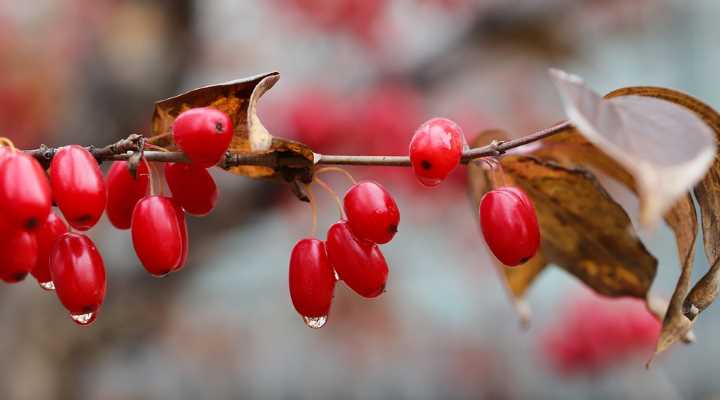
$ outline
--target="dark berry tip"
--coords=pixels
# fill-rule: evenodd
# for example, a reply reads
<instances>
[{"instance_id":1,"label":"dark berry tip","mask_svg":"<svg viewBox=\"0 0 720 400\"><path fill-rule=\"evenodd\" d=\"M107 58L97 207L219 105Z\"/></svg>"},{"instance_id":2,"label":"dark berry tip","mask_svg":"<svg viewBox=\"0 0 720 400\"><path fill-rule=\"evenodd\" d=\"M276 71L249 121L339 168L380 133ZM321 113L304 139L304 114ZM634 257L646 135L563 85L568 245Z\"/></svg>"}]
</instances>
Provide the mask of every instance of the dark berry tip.
<instances>
[{"instance_id":1,"label":"dark berry tip","mask_svg":"<svg viewBox=\"0 0 720 400\"><path fill-rule=\"evenodd\" d=\"M525 263L531 259L531 257L525 257L521 259L520 260L520 264L524 264Z\"/></svg>"},{"instance_id":2,"label":"dark berry tip","mask_svg":"<svg viewBox=\"0 0 720 400\"><path fill-rule=\"evenodd\" d=\"M20 272L15 274L14 274L12 278L14 282L19 282L24 280L28 274L29 273L24 272Z\"/></svg>"},{"instance_id":3,"label":"dark berry tip","mask_svg":"<svg viewBox=\"0 0 720 400\"><path fill-rule=\"evenodd\" d=\"M155 277L160 278L166 277L166 276L170 274L171 270L166 270L168 271L163 271L159 273L154 275Z\"/></svg>"},{"instance_id":4,"label":"dark berry tip","mask_svg":"<svg viewBox=\"0 0 720 400\"><path fill-rule=\"evenodd\" d=\"M215 124L215 129L217 132L218 133L222 133L224 130L224 126L222 122L221 121L217 121Z\"/></svg>"},{"instance_id":5,"label":"dark berry tip","mask_svg":"<svg viewBox=\"0 0 720 400\"><path fill-rule=\"evenodd\" d=\"M432 168L432 164L428 161L426 160L422 160L421 163L421 167L425 170L429 170Z\"/></svg>"},{"instance_id":6,"label":"dark berry tip","mask_svg":"<svg viewBox=\"0 0 720 400\"><path fill-rule=\"evenodd\" d=\"M392 224L388 225L387 231L392 234L394 234L398 232L398 226L395 224Z\"/></svg>"},{"instance_id":7,"label":"dark berry tip","mask_svg":"<svg viewBox=\"0 0 720 400\"><path fill-rule=\"evenodd\" d=\"M34 218L31 218L27 220L25 224L25 228L28 230L33 230L39 227L39 223L38 219Z\"/></svg>"},{"instance_id":8,"label":"dark berry tip","mask_svg":"<svg viewBox=\"0 0 720 400\"><path fill-rule=\"evenodd\" d=\"M84 214L74 219L74 222L78 225L84 225L91 222L93 220L93 216L89 214Z\"/></svg>"}]
</instances>

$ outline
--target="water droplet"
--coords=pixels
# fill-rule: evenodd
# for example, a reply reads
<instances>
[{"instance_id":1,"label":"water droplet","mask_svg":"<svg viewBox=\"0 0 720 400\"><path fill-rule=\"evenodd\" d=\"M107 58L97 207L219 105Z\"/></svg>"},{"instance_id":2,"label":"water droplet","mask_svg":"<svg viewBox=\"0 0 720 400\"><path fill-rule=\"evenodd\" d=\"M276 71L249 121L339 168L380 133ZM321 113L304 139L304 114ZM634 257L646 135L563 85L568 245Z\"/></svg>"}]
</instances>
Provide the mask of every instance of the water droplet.
<instances>
[{"instance_id":1,"label":"water droplet","mask_svg":"<svg viewBox=\"0 0 720 400\"><path fill-rule=\"evenodd\" d=\"M76 324L83 325L83 326L88 325L94 322L96 318L97 314L98 313L92 312L88 313L75 315L71 315L71 317Z\"/></svg>"},{"instance_id":2,"label":"water droplet","mask_svg":"<svg viewBox=\"0 0 720 400\"><path fill-rule=\"evenodd\" d=\"M55 290L55 286L53 282L54 281L49 281L45 282L39 282L40 287L45 290L50 291L51 291Z\"/></svg>"},{"instance_id":3,"label":"water droplet","mask_svg":"<svg viewBox=\"0 0 720 400\"><path fill-rule=\"evenodd\" d=\"M304 315L303 319L306 325L307 326L314 329L319 329L321 328L326 324L327 320L327 316L313 317L305 317Z\"/></svg>"},{"instance_id":4,"label":"water droplet","mask_svg":"<svg viewBox=\"0 0 720 400\"><path fill-rule=\"evenodd\" d=\"M340 279L340 278L336 270L333 270L335 279L337 281L341 280Z\"/></svg>"}]
</instances>

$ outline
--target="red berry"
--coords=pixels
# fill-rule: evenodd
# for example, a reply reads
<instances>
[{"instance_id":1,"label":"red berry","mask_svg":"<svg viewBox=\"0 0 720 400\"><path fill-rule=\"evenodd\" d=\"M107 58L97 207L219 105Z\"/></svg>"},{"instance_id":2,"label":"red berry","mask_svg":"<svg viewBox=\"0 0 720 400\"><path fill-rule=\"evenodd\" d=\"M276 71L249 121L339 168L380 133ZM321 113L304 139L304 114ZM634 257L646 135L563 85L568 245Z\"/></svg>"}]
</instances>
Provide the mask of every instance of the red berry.
<instances>
[{"instance_id":1,"label":"red berry","mask_svg":"<svg viewBox=\"0 0 720 400\"><path fill-rule=\"evenodd\" d=\"M83 147L76 145L61 147L54 156L51 164L50 177L54 200L70 225L79 230L88 230L97 223L105 209L107 199L107 195L102 173L95 158Z\"/></svg>"},{"instance_id":2,"label":"red berry","mask_svg":"<svg viewBox=\"0 0 720 400\"><path fill-rule=\"evenodd\" d=\"M24 230L18 229L3 238L0 242L0 279L9 283L14 283L24 280L28 273L30 273L36 264L38 255L38 247L35 233Z\"/></svg>"},{"instance_id":3,"label":"red berry","mask_svg":"<svg viewBox=\"0 0 720 400\"><path fill-rule=\"evenodd\" d=\"M37 242L37 261L31 273L37 280L41 284L52 281L49 268L50 258L51 252L56 240L63 235L68 232L68 228L66 224L55 212L51 212L45 222L36 232Z\"/></svg>"},{"instance_id":4,"label":"red berry","mask_svg":"<svg viewBox=\"0 0 720 400\"><path fill-rule=\"evenodd\" d=\"M96 313L102 304L106 293L106 274L103 260L98 250L92 241L86 235L77 233L67 233L57 239L50 255L50 272L58 298L71 315L77 316L85 314Z\"/></svg>"},{"instance_id":5,"label":"red berry","mask_svg":"<svg viewBox=\"0 0 720 400\"><path fill-rule=\"evenodd\" d=\"M20 152L9 152L4 151L5 155L0 156L0 213L6 217L9 224L17 229L36 229L45 221L50 211L52 199L50 187L44 171L40 164L32 157Z\"/></svg>"},{"instance_id":6,"label":"red berry","mask_svg":"<svg viewBox=\"0 0 720 400\"><path fill-rule=\"evenodd\" d=\"M228 115L218 110L210 108L193 108L180 114L174 122L172 130L174 140L178 147L197 165L203 167L211 167L219 162L228 148L233 136L233 127L232 122Z\"/></svg>"},{"instance_id":7,"label":"red berry","mask_svg":"<svg viewBox=\"0 0 720 400\"><path fill-rule=\"evenodd\" d=\"M340 278L352 289L361 296L370 298L379 296L384 290L388 275L388 266L378 246L372 243L361 241L352 234L346 221L342 220L331 226L327 234L326 246L329 260Z\"/></svg>"},{"instance_id":8,"label":"red berry","mask_svg":"<svg viewBox=\"0 0 720 400\"><path fill-rule=\"evenodd\" d=\"M365 181L356 184L349 189L344 198L344 208L352 233L359 239L381 244L389 242L394 236L398 228L400 217L399 210L393 198L380 184L369 181Z\"/></svg>"},{"instance_id":9,"label":"red berry","mask_svg":"<svg viewBox=\"0 0 720 400\"><path fill-rule=\"evenodd\" d=\"M154 276L163 276L179 267L183 256L183 237L182 233L183 227L178 217L175 204L171 198L154 195L145 197L138 202L133 213L131 226L132 240L136 253L146 270Z\"/></svg>"},{"instance_id":10,"label":"red berry","mask_svg":"<svg viewBox=\"0 0 720 400\"><path fill-rule=\"evenodd\" d=\"M314 318L328 315L333 297L335 278L333 269L329 263L324 243L318 239L306 238L298 242L294 247L291 254L289 268L289 285L290 295L294 306L298 313L304 317Z\"/></svg>"},{"instance_id":11,"label":"red berry","mask_svg":"<svg viewBox=\"0 0 720 400\"><path fill-rule=\"evenodd\" d=\"M187 260L188 255L189 251L189 243L187 227L185 213L180 205L174 200L173 203L176 213L180 228L180 233L182 245L182 254L181 259L177 267L173 271L178 271L184 267Z\"/></svg>"},{"instance_id":12,"label":"red berry","mask_svg":"<svg viewBox=\"0 0 720 400\"><path fill-rule=\"evenodd\" d=\"M515 266L526 262L536 254L540 243L540 235L536 213L532 202L522 190L516 187L501 187L488 192L482 197L479 208L481 228L486 242L489 248L499 261L508 266Z\"/></svg>"},{"instance_id":13,"label":"red berry","mask_svg":"<svg viewBox=\"0 0 720 400\"><path fill-rule=\"evenodd\" d=\"M410 143L409 150L411 162L416 176L421 183L427 186L437 186L456 168L460 161L465 141L462 130L457 124L450 120L442 118L433 118L421 125L416 131Z\"/></svg>"},{"instance_id":14,"label":"red berry","mask_svg":"<svg viewBox=\"0 0 720 400\"><path fill-rule=\"evenodd\" d=\"M149 183L148 163L143 159L138 166L136 173L136 178L133 178L129 170L127 161L117 161L113 163L107 175L107 215L112 225L119 229L129 229L131 225L131 219L133 210L137 202L147 194Z\"/></svg>"},{"instance_id":15,"label":"red berry","mask_svg":"<svg viewBox=\"0 0 720 400\"><path fill-rule=\"evenodd\" d=\"M188 214L199 216L204 216L210 213L215 206L218 196L218 189L212 177L206 169L192 164L176 163L167 163L165 166L165 174L166 180L174 198Z\"/></svg>"}]
</instances>

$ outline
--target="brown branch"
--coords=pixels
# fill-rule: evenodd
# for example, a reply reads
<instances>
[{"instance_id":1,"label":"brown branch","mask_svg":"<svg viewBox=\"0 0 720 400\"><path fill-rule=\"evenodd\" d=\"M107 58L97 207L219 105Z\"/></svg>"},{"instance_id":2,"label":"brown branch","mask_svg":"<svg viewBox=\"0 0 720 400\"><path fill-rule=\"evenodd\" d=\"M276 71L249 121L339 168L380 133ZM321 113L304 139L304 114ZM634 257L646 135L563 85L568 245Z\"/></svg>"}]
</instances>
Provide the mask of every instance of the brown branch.
<instances>
[{"instance_id":1,"label":"brown branch","mask_svg":"<svg viewBox=\"0 0 720 400\"><path fill-rule=\"evenodd\" d=\"M507 141L495 141L487 145L464 151L461 160L464 165L477 158L501 155L514 148L522 146L562 132L570 128L571 124L566 121L548 128L538 131L524 137ZM219 165L226 167L245 165L250 166L263 166L272 168L285 167L300 167L307 166L308 161L300 157L278 157L277 153L245 154L228 154ZM316 165L355 165L378 166L395 166L406 167L411 166L409 156L375 156L353 155L329 155L315 153ZM91 146L86 147L99 162L106 161L127 160L135 153L140 150L145 139L139 135L132 135L115 143L101 148ZM182 152L144 151L143 156L147 161L160 162L190 162ZM57 149L43 145L39 148L24 151L47 165L52 159Z\"/></svg>"}]
</instances>

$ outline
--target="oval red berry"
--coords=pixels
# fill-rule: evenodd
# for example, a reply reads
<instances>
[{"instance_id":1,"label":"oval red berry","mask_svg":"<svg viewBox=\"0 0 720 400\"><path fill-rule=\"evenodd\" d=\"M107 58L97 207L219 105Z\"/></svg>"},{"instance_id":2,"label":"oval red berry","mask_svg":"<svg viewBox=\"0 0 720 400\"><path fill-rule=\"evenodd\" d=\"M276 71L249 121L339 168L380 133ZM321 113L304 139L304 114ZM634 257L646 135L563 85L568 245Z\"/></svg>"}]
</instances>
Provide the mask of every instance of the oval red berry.
<instances>
[{"instance_id":1,"label":"oval red berry","mask_svg":"<svg viewBox=\"0 0 720 400\"><path fill-rule=\"evenodd\" d=\"M460 161L465 141L461 128L453 121L442 118L433 118L420 126L416 131L410 142L409 153L414 172L419 181L426 186L437 186L456 168Z\"/></svg>"},{"instance_id":2,"label":"oval red berry","mask_svg":"<svg viewBox=\"0 0 720 400\"><path fill-rule=\"evenodd\" d=\"M381 244L389 242L394 236L397 231L400 219L399 209L391 195L377 182L365 181L356 184L350 188L344 197L344 208L350 228L355 236L359 239Z\"/></svg>"},{"instance_id":3,"label":"oval red berry","mask_svg":"<svg viewBox=\"0 0 720 400\"><path fill-rule=\"evenodd\" d=\"M47 219L36 232L37 242L37 261L31 273L40 284L52 281L49 268L51 252L57 239L69 231L66 224L56 213L51 211Z\"/></svg>"},{"instance_id":4,"label":"oval red berry","mask_svg":"<svg viewBox=\"0 0 720 400\"><path fill-rule=\"evenodd\" d=\"M61 147L54 156L51 164L50 177L54 200L70 225L79 230L87 230L94 226L104 212L107 200L106 188L102 173L95 158L83 147L76 145Z\"/></svg>"},{"instance_id":5,"label":"oval red berry","mask_svg":"<svg viewBox=\"0 0 720 400\"><path fill-rule=\"evenodd\" d=\"M106 290L106 274L103 260L98 250L92 241L86 235L75 233L68 233L59 237L56 241L51 252L50 261L50 271L57 295L64 307L73 315L96 313L104 301Z\"/></svg>"},{"instance_id":6,"label":"oval red berry","mask_svg":"<svg viewBox=\"0 0 720 400\"><path fill-rule=\"evenodd\" d=\"M38 228L46 219L51 209L52 199L50 186L44 170L34 158L21 152L9 152L5 150L0 158L0 213L6 217L8 224L18 229L34 230Z\"/></svg>"},{"instance_id":7,"label":"oval red berry","mask_svg":"<svg viewBox=\"0 0 720 400\"><path fill-rule=\"evenodd\" d=\"M211 167L219 162L228 148L233 136L233 127L232 122L228 115L218 110L210 108L193 108L180 114L174 122L172 128L173 138L178 147L186 154L194 164L203 167Z\"/></svg>"},{"instance_id":8,"label":"oval red berry","mask_svg":"<svg viewBox=\"0 0 720 400\"><path fill-rule=\"evenodd\" d=\"M107 183L107 215L112 225L119 229L129 229L131 225L131 221L132 213L137 202L148 193L149 181L149 170L147 161L143 160L139 163L135 179L130 173L127 161L115 161L112 165L106 177Z\"/></svg>"},{"instance_id":9,"label":"oval red berry","mask_svg":"<svg viewBox=\"0 0 720 400\"><path fill-rule=\"evenodd\" d=\"M181 242L182 246L182 252L181 259L177 266L173 270L173 272L178 271L184 267L186 263L188 257L189 251L189 242L187 226L186 220L185 213L180 205L175 201L173 201L173 205L175 209L180 229Z\"/></svg>"},{"instance_id":10,"label":"oval red berry","mask_svg":"<svg viewBox=\"0 0 720 400\"><path fill-rule=\"evenodd\" d=\"M188 214L199 216L204 216L210 213L214 208L217 202L218 196L218 189L213 178L206 169L192 164L182 163L168 163L165 167L165 174L166 180L174 198Z\"/></svg>"},{"instance_id":11,"label":"oval red berry","mask_svg":"<svg viewBox=\"0 0 720 400\"><path fill-rule=\"evenodd\" d=\"M307 238L299 241L292 249L289 266L289 289L292 302L298 313L305 317L313 318L327 316L331 306L335 284L334 272L328 259L324 243L317 239Z\"/></svg>"},{"instance_id":12,"label":"oval red berry","mask_svg":"<svg viewBox=\"0 0 720 400\"><path fill-rule=\"evenodd\" d=\"M361 296L371 298L376 297L383 293L388 276L388 267L382 253L377 245L369 242L360 241L352 234L346 221L339 221L331 226L327 234L326 247L330 263L334 268L340 278L352 289Z\"/></svg>"},{"instance_id":13,"label":"oval red berry","mask_svg":"<svg viewBox=\"0 0 720 400\"><path fill-rule=\"evenodd\" d=\"M536 213L532 202L523 191L515 187L501 187L488 192L482 197L479 207L480 223L484 238L490 249L497 259L504 264L510 266L519 265L527 261L535 255L540 245L540 233Z\"/></svg>"},{"instance_id":14,"label":"oval red berry","mask_svg":"<svg viewBox=\"0 0 720 400\"><path fill-rule=\"evenodd\" d=\"M11 283L22 281L34 269L38 256L38 249L36 237L34 232L30 232L19 229L12 232L0 240L0 279L6 282Z\"/></svg>"},{"instance_id":15,"label":"oval red berry","mask_svg":"<svg viewBox=\"0 0 720 400\"><path fill-rule=\"evenodd\" d=\"M168 197L154 195L145 197L138 202L133 213L131 225L132 242L137 255L146 270L154 276L163 276L179 267L183 256L183 227L180 223L174 202Z\"/></svg>"}]
</instances>

